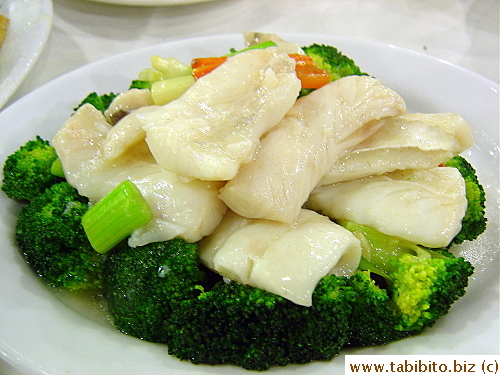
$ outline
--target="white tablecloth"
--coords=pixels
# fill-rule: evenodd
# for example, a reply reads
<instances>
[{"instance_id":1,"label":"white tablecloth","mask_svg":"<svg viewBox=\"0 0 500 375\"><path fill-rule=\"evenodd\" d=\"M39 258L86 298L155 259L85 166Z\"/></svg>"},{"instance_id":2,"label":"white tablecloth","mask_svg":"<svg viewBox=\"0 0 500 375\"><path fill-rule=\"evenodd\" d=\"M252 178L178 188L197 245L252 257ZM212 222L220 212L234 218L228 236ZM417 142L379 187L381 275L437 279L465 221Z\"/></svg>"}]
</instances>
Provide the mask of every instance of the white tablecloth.
<instances>
[{"instance_id":1,"label":"white tablecloth","mask_svg":"<svg viewBox=\"0 0 500 375\"><path fill-rule=\"evenodd\" d=\"M443 59L473 71L498 82L499 78L499 0L224 0L219 0L202 3L161 7L131 7L76 0L54 0L54 14L52 31L46 46L34 68L8 102L6 106L47 82L65 73L94 61L122 52L144 46L182 38L254 30L277 33L290 32L318 33L354 37L397 45ZM4 363L0 363L0 374L5 375L19 374Z\"/></svg>"}]
</instances>

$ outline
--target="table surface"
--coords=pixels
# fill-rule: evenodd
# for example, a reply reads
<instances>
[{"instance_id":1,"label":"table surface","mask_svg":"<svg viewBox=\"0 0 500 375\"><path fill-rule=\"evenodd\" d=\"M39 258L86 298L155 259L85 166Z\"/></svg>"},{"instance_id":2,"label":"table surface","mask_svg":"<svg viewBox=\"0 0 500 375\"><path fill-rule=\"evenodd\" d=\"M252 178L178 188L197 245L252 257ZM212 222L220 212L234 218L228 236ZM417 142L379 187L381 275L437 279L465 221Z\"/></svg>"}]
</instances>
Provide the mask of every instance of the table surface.
<instances>
[{"instance_id":1,"label":"table surface","mask_svg":"<svg viewBox=\"0 0 500 375\"><path fill-rule=\"evenodd\" d=\"M495 81L499 81L499 0L271 0L220 0L182 5L158 7L135 7L76 0L53 0L54 15L51 35L35 66L7 103L5 107L47 82L65 73L97 60L136 48L178 39L225 33L239 33L243 31L314 33L348 36L395 45L427 54L463 67ZM12 375L20 373L0 361L0 375Z\"/></svg>"}]
</instances>

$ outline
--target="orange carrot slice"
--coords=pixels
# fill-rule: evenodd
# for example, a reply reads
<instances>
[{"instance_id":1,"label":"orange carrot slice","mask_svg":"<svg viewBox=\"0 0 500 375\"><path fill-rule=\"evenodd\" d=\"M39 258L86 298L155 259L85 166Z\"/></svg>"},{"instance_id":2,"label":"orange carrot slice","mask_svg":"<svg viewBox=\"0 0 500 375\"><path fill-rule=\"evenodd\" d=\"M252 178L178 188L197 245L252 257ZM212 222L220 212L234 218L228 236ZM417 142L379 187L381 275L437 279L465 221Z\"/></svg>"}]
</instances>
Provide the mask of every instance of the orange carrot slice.
<instances>
[{"instance_id":1,"label":"orange carrot slice","mask_svg":"<svg viewBox=\"0 0 500 375\"><path fill-rule=\"evenodd\" d=\"M301 54L289 54L289 58L290 57L295 60L297 65L315 65L315 64L311 57Z\"/></svg>"},{"instance_id":2,"label":"orange carrot slice","mask_svg":"<svg viewBox=\"0 0 500 375\"><path fill-rule=\"evenodd\" d=\"M296 72L297 76L301 82L302 88L316 89L321 87L330 82L330 76L326 70L319 68L315 62L309 56L300 54L290 54L289 56L295 60L296 64Z\"/></svg>"},{"instance_id":3,"label":"orange carrot slice","mask_svg":"<svg viewBox=\"0 0 500 375\"><path fill-rule=\"evenodd\" d=\"M314 61L308 55L294 54L288 55L296 61L296 74L301 83L302 88L317 89L330 82L330 77L327 71L318 67ZM199 58L193 59L191 65L193 73L193 78L198 79L212 71L226 61L228 57L208 57L206 58Z\"/></svg>"},{"instance_id":4,"label":"orange carrot slice","mask_svg":"<svg viewBox=\"0 0 500 375\"><path fill-rule=\"evenodd\" d=\"M191 64L193 77L196 79L198 79L204 75L212 71L226 61L227 57L208 57L206 58L199 58L193 59Z\"/></svg>"}]
</instances>

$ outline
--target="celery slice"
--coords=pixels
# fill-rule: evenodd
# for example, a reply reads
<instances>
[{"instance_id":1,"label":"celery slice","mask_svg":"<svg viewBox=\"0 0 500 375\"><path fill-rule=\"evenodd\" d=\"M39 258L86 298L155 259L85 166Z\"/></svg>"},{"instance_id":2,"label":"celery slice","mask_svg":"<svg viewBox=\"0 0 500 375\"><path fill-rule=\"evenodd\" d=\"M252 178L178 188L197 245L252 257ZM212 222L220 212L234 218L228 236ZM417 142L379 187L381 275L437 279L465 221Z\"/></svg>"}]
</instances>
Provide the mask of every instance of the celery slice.
<instances>
[{"instance_id":1,"label":"celery slice","mask_svg":"<svg viewBox=\"0 0 500 375\"><path fill-rule=\"evenodd\" d=\"M166 104L171 101L180 97L195 81L191 74L184 76L171 78L155 82L152 85L151 91L152 97L154 104L158 105L162 105Z\"/></svg>"},{"instance_id":2,"label":"celery slice","mask_svg":"<svg viewBox=\"0 0 500 375\"><path fill-rule=\"evenodd\" d=\"M139 72L138 79L140 80L153 82L158 81L162 79L162 74L158 70L151 68L144 68Z\"/></svg>"},{"instance_id":3,"label":"celery slice","mask_svg":"<svg viewBox=\"0 0 500 375\"><path fill-rule=\"evenodd\" d=\"M125 180L87 211L82 218L82 224L89 240L93 248L100 253L105 253L130 235L136 229L148 223L152 217L152 213L148 204L135 184L129 180Z\"/></svg>"},{"instance_id":4,"label":"celery slice","mask_svg":"<svg viewBox=\"0 0 500 375\"><path fill-rule=\"evenodd\" d=\"M155 55L151 57L151 64L153 68L161 73L161 79L167 79L172 78L189 75L191 74L191 67L183 63L176 58L172 57L165 58Z\"/></svg>"}]
</instances>

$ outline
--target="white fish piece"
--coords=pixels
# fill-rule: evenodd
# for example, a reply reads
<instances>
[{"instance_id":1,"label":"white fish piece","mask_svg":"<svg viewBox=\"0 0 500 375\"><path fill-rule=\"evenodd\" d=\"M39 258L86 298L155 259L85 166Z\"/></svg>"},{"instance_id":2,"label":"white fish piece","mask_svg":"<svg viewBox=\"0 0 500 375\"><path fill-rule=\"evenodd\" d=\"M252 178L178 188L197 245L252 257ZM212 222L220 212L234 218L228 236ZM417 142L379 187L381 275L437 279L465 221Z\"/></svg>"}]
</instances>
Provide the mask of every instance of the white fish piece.
<instances>
[{"instance_id":1,"label":"white fish piece","mask_svg":"<svg viewBox=\"0 0 500 375\"><path fill-rule=\"evenodd\" d=\"M471 127L461 115L453 113L436 113L432 114L416 113L406 114L381 120L383 124L378 131L338 159L320 181L318 185L324 185L356 179L397 170L412 169L424 169L433 168L468 149L474 144Z\"/></svg>"},{"instance_id":2,"label":"white fish piece","mask_svg":"<svg viewBox=\"0 0 500 375\"><path fill-rule=\"evenodd\" d=\"M258 147L260 137L279 122L294 103L299 93L301 85L295 73L295 61L275 47L265 49L253 50L237 54L229 58L215 70L199 79L179 98L163 106L142 112L137 116L146 134L146 140L154 157L162 167L181 176L198 178L204 180L228 180L234 177L242 164L250 161Z\"/></svg>"},{"instance_id":3,"label":"white fish piece","mask_svg":"<svg viewBox=\"0 0 500 375\"><path fill-rule=\"evenodd\" d=\"M446 247L461 229L461 223L467 207L467 200L465 196L465 182L459 171L451 167L436 167L431 169L395 171L382 175L372 176L356 180L318 187L312 192L306 207L328 216L334 220L346 219L375 228L381 232L408 240L415 243L434 248Z\"/></svg>"},{"instance_id":4,"label":"white fish piece","mask_svg":"<svg viewBox=\"0 0 500 375\"><path fill-rule=\"evenodd\" d=\"M365 140L381 126L379 119L403 114L406 108L404 100L395 92L381 84L379 80L366 76L349 76L332 82L304 97L300 98L279 124L265 135L261 141L261 146L252 162L243 165L235 178L230 181L222 188L220 197L232 210L245 217L274 220L290 223L294 221L310 193L335 161L347 149Z\"/></svg>"},{"instance_id":5,"label":"white fish piece","mask_svg":"<svg viewBox=\"0 0 500 375\"><path fill-rule=\"evenodd\" d=\"M189 242L195 242L212 232L219 223L227 208L217 195L222 182L208 182L197 180L184 181L173 173L165 170L158 165L152 156L144 140L129 147L111 163L104 158L102 146L111 128L103 114L88 103L81 107L63 126L53 138L52 143L61 160L67 181L78 190L80 194L87 197L94 203L102 198L121 182L127 179L132 181L137 186L152 209L153 218L147 225L136 230L128 241L131 246L138 246L157 241L165 241L179 236Z\"/></svg>"},{"instance_id":6,"label":"white fish piece","mask_svg":"<svg viewBox=\"0 0 500 375\"><path fill-rule=\"evenodd\" d=\"M319 280L327 274L335 274L339 276L351 276L358 267L361 255L361 246L359 241L352 233L323 216L313 211L302 209L296 221L290 225L273 221L244 218L231 211L227 212L219 227L212 234L199 242L199 255L205 265L230 280L260 288L284 297L297 304L307 306L312 305L312 294Z\"/></svg>"},{"instance_id":7,"label":"white fish piece","mask_svg":"<svg viewBox=\"0 0 500 375\"><path fill-rule=\"evenodd\" d=\"M100 111L90 104L84 104L72 115L58 131L53 138L51 143L55 149L62 164L66 179L73 187L77 188L80 194L87 197L92 201L95 201L104 195L103 191L109 192L111 189L105 186L107 182L102 180L103 184L93 183L89 178L89 171L99 168L102 163L102 153L100 148L96 142L101 142L106 136L112 127Z\"/></svg>"}]
</instances>

